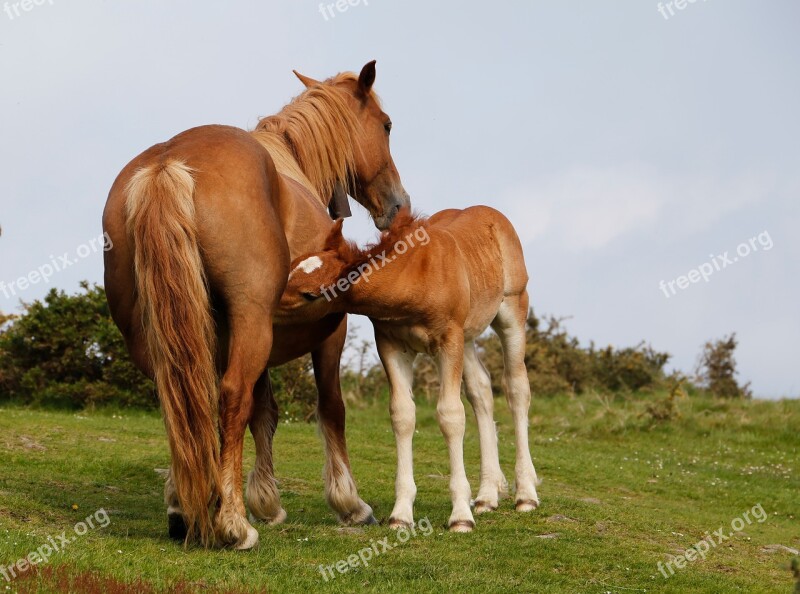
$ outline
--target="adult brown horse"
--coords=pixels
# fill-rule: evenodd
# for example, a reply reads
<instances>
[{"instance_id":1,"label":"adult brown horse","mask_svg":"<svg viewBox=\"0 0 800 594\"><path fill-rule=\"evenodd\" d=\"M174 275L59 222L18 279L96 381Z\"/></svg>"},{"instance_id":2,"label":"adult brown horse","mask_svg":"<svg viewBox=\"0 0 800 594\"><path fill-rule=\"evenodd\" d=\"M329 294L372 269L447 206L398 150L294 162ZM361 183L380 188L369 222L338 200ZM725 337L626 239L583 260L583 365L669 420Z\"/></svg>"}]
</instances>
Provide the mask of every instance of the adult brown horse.
<instances>
[{"instance_id":1,"label":"adult brown horse","mask_svg":"<svg viewBox=\"0 0 800 594\"><path fill-rule=\"evenodd\" d=\"M371 508L359 498L350 470L344 431L345 417L339 383L339 362L346 332L346 319L341 313L312 324L273 328L273 314L286 284L291 260L300 254L321 249L333 223L325 210L334 195L348 193L369 210L378 228L387 228L397 211L409 202L389 150L390 121L373 91L375 61L366 65L358 76L345 72L321 83L296 73L307 89L276 115L262 119L252 132L225 126L205 126L191 129L140 154L123 169L111 189L102 222L115 248L105 253L105 285L111 311L136 365L156 383L170 445L171 471L165 487L171 533L241 549L254 547L259 535L247 520L242 493L242 448L248 422L256 441L257 461L248 481L247 502L253 517L275 523L285 518L273 476L272 441L279 415L266 370L311 351L319 394L319 417L326 448L326 498L343 522L360 523L374 521Z\"/></svg>"}]
</instances>

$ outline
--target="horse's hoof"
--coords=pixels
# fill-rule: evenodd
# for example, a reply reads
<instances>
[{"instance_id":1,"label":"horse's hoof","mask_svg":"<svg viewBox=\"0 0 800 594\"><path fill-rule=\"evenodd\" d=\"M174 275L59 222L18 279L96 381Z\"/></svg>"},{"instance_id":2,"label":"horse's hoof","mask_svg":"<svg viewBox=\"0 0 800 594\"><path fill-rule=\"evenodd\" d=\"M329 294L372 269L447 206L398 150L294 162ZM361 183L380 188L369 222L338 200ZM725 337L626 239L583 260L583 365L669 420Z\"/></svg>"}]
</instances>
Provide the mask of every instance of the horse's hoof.
<instances>
[{"instance_id":1,"label":"horse's hoof","mask_svg":"<svg viewBox=\"0 0 800 594\"><path fill-rule=\"evenodd\" d=\"M475 527L475 522L470 520L460 520L454 522L450 524L449 529L450 532L461 533L467 533L472 531Z\"/></svg>"},{"instance_id":2,"label":"horse's hoof","mask_svg":"<svg viewBox=\"0 0 800 594\"><path fill-rule=\"evenodd\" d=\"M390 518L388 522L389 528L396 530L401 528L410 529L414 522L409 522L399 519L394 518Z\"/></svg>"},{"instance_id":3,"label":"horse's hoof","mask_svg":"<svg viewBox=\"0 0 800 594\"><path fill-rule=\"evenodd\" d=\"M372 508L366 503L362 502L360 509L340 517L340 523L347 526L359 526L374 525L378 523L374 516Z\"/></svg>"},{"instance_id":4,"label":"horse's hoof","mask_svg":"<svg viewBox=\"0 0 800 594\"><path fill-rule=\"evenodd\" d=\"M248 526L247 531L247 535L244 540L238 543L234 548L239 551L246 551L254 548L258 544L259 540L259 534L257 530L251 526Z\"/></svg>"},{"instance_id":5,"label":"horse's hoof","mask_svg":"<svg viewBox=\"0 0 800 594\"><path fill-rule=\"evenodd\" d=\"M258 518L251 513L248 516L249 520L251 524L256 524L260 522L265 523L270 526L273 526L281 524L285 522L287 518L287 513L284 508L280 508L274 517L270 518Z\"/></svg>"},{"instance_id":6,"label":"horse's hoof","mask_svg":"<svg viewBox=\"0 0 800 594\"><path fill-rule=\"evenodd\" d=\"M168 527L169 537L174 540L182 542L185 541L188 533L188 528L182 515L178 513L168 514Z\"/></svg>"},{"instance_id":7,"label":"horse's hoof","mask_svg":"<svg viewBox=\"0 0 800 594\"><path fill-rule=\"evenodd\" d=\"M475 501L474 508L474 512L477 514L481 514L489 512L496 511L498 507L497 503L493 505L487 502L478 500L480 501Z\"/></svg>"},{"instance_id":8,"label":"horse's hoof","mask_svg":"<svg viewBox=\"0 0 800 594\"><path fill-rule=\"evenodd\" d=\"M539 502L535 500L521 500L516 502L515 507L516 511L521 512L529 512L534 510L538 508Z\"/></svg>"}]
</instances>

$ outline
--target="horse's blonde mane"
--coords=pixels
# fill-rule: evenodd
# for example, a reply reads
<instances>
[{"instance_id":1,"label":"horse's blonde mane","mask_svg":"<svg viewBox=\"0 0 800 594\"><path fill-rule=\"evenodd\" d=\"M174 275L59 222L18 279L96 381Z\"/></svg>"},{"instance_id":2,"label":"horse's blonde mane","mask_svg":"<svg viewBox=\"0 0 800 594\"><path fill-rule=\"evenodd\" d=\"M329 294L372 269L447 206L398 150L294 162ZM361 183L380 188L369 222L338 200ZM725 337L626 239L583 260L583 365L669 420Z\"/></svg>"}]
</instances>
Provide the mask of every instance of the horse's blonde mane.
<instances>
[{"instance_id":1,"label":"horse's blonde mane","mask_svg":"<svg viewBox=\"0 0 800 594\"><path fill-rule=\"evenodd\" d=\"M261 119L252 134L269 152L279 172L297 181L317 195L324 205L328 204L337 183L342 183L346 189L350 187L354 170L356 144L355 137L361 124L350 106L344 84L358 81L354 73L342 73L313 86L295 98L278 113ZM377 101L377 97L371 93L372 98Z\"/></svg>"}]
</instances>

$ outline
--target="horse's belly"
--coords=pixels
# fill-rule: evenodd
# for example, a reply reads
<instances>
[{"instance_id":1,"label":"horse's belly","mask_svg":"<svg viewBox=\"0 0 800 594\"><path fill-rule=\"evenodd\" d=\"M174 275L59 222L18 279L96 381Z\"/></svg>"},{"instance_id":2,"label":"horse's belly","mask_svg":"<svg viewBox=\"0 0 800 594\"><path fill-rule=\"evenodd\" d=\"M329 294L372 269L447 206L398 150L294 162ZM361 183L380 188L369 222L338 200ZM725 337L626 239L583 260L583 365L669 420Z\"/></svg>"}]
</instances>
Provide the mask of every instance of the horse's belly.
<instances>
[{"instance_id":1,"label":"horse's belly","mask_svg":"<svg viewBox=\"0 0 800 594\"><path fill-rule=\"evenodd\" d=\"M273 344L268 364L269 367L276 367L309 353L315 350L339 328L343 316L333 315L313 324L303 325L273 326Z\"/></svg>"}]
</instances>

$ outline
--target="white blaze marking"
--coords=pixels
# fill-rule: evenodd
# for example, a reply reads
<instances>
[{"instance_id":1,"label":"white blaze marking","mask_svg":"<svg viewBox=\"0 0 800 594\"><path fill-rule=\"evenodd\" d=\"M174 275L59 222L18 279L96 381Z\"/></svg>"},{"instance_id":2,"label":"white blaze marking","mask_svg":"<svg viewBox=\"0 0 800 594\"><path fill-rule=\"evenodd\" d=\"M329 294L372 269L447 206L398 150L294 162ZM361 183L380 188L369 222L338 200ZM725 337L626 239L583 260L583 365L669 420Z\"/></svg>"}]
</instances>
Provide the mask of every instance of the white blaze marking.
<instances>
[{"instance_id":1,"label":"white blaze marking","mask_svg":"<svg viewBox=\"0 0 800 594\"><path fill-rule=\"evenodd\" d=\"M289 278L291 278L298 270L302 270L304 273L309 274L317 270L322 267L323 263L321 259L317 256L312 256L301 262L291 273Z\"/></svg>"}]
</instances>

